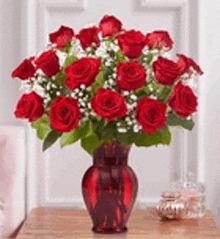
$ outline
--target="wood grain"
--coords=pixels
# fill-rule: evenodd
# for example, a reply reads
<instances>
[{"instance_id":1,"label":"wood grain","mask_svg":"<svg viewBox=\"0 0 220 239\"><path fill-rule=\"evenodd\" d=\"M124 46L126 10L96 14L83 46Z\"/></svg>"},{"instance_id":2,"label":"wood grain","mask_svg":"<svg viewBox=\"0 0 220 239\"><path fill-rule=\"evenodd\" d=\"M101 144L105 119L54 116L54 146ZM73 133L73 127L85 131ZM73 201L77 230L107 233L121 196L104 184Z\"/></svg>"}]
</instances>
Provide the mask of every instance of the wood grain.
<instances>
[{"instance_id":1,"label":"wood grain","mask_svg":"<svg viewBox=\"0 0 220 239\"><path fill-rule=\"evenodd\" d=\"M213 216L210 211L206 211L205 216L201 218L176 220L162 220L156 213L154 209L140 210L133 210L128 225L128 233L110 235L96 234L91 231L92 223L87 211L83 210L66 208L35 208L27 218L21 230L16 238L21 239L37 238L48 239L62 238L63 239L91 239L95 238L110 239L108 238L117 239L123 238L126 239L146 239L150 238L159 239L161 238L166 239L179 239L186 238L184 239L194 238L192 239L220 238L219 232L215 224Z\"/></svg>"}]
</instances>

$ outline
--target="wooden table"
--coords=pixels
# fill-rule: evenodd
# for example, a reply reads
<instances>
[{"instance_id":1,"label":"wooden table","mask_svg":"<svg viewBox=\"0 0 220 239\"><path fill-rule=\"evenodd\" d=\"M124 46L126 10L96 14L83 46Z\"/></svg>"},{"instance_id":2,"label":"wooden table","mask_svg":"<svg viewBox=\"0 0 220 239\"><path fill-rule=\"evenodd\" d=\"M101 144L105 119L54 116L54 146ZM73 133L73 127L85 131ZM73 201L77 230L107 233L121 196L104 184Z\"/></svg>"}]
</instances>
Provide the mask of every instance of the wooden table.
<instances>
[{"instance_id":1,"label":"wooden table","mask_svg":"<svg viewBox=\"0 0 220 239\"><path fill-rule=\"evenodd\" d=\"M110 239L118 239L122 238L127 239L146 239L150 238L155 239L159 238L168 239L204 239L208 238L213 239L220 238L220 235L215 224L212 214L208 210L203 218L195 219L169 220L162 220L157 215L154 209L140 210L133 210L130 217L128 225L128 232L121 234L106 235L100 234L96 234L91 231L92 223L87 211L83 210L66 208L36 208L30 213L16 238L21 239L37 238L42 239L53 239L57 238L64 239L91 239L95 238Z\"/></svg>"}]
</instances>

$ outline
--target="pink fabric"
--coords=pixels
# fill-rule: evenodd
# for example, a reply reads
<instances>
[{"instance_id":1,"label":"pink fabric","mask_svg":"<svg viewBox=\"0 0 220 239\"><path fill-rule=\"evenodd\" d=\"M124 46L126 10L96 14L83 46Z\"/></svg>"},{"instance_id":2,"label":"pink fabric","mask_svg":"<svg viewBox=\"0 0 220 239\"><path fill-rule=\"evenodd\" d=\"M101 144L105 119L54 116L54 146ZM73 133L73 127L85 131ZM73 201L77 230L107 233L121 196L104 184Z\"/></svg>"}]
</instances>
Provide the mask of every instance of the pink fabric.
<instances>
[{"instance_id":1,"label":"pink fabric","mask_svg":"<svg viewBox=\"0 0 220 239\"><path fill-rule=\"evenodd\" d=\"M24 218L25 214L25 130L23 127L11 126L0 126L0 196L4 201L4 218L5 216L3 231L3 235L10 235L17 228Z\"/></svg>"}]
</instances>

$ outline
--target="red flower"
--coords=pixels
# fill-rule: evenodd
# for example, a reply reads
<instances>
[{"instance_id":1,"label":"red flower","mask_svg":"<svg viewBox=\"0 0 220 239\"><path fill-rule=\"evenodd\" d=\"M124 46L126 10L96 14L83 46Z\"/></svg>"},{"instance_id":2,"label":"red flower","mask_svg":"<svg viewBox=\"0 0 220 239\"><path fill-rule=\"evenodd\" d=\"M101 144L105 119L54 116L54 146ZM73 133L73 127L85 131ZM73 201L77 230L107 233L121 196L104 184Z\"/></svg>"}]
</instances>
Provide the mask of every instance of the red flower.
<instances>
[{"instance_id":1,"label":"red flower","mask_svg":"<svg viewBox=\"0 0 220 239\"><path fill-rule=\"evenodd\" d=\"M15 78L17 77L23 80L27 79L34 76L35 72L35 68L32 63L33 58L29 58L31 59L25 59L12 73L12 77Z\"/></svg>"},{"instance_id":2,"label":"red flower","mask_svg":"<svg viewBox=\"0 0 220 239\"><path fill-rule=\"evenodd\" d=\"M187 73L190 75L194 72L198 73L196 74L202 75L203 73L199 66L199 65L196 64L192 59L187 57L182 54L177 54L177 55L179 58L178 62L179 66L182 70L182 74Z\"/></svg>"},{"instance_id":3,"label":"red flower","mask_svg":"<svg viewBox=\"0 0 220 239\"><path fill-rule=\"evenodd\" d=\"M184 85L180 82L178 82L174 88L173 92L170 97L169 102L170 107L176 112L179 116L186 117L190 115L195 112L196 112L196 108L198 104L197 99L197 98L190 87L186 85Z\"/></svg>"},{"instance_id":4,"label":"red flower","mask_svg":"<svg viewBox=\"0 0 220 239\"><path fill-rule=\"evenodd\" d=\"M98 35L99 29L96 27L92 27L90 28L86 28L82 29L76 37L77 38L80 40L82 47L84 50L89 47L95 47L95 48L100 45L100 41L98 37Z\"/></svg>"},{"instance_id":5,"label":"red flower","mask_svg":"<svg viewBox=\"0 0 220 239\"><path fill-rule=\"evenodd\" d=\"M137 120L141 125L144 131L149 134L155 132L160 128L164 128L163 127L166 123L166 112L167 106L163 102L152 99L147 97L143 97L138 103L136 110L136 118Z\"/></svg>"},{"instance_id":6,"label":"red flower","mask_svg":"<svg viewBox=\"0 0 220 239\"><path fill-rule=\"evenodd\" d=\"M146 45L151 49L153 49L156 43L157 50L158 49L160 50L164 48L172 49L173 45L173 42L169 35L170 34L166 31L155 31L146 35Z\"/></svg>"},{"instance_id":7,"label":"red flower","mask_svg":"<svg viewBox=\"0 0 220 239\"><path fill-rule=\"evenodd\" d=\"M162 57L158 57L157 62L156 60L153 64L153 68L155 76L158 82L164 85L173 85L175 81L182 73L182 71L179 65L171 60Z\"/></svg>"},{"instance_id":8,"label":"red flower","mask_svg":"<svg viewBox=\"0 0 220 239\"><path fill-rule=\"evenodd\" d=\"M82 58L73 62L70 66L66 67L65 71L68 78L65 80L64 84L68 86L69 89L73 90L76 88L80 87L80 85L85 84L86 86L90 86L94 81L99 71L100 65L101 65L101 61L98 59L93 58L89 57L86 57Z\"/></svg>"},{"instance_id":9,"label":"red flower","mask_svg":"<svg viewBox=\"0 0 220 239\"><path fill-rule=\"evenodd\" d=\"M23 94L18 103L16 107L15 114L16 117L19 118L28 119L30 123L40 118L44 113L43 98L34 92L32 91L31 93L27 94Z\"/></svg>"},{"instance_id":10,"label":"red flower","mask_svg":"<svg viewBox=\"0 0 220 239\"><path fill-rule=\"evenodd\" d=\"M102 37L110 37L114 35L122 30L122 24L118 19L113 16L109 16L105 15L101 20L99 24L100 29L102 33Z\"/></svg>"},{"instance_id":11,"label":"red flower","mask_svg":"<svg viewBox=\"0 0 220 239\"><path fill-rule=\"evenodd\" d=\"M50 119L50 123L53 129L57 130L59 132L69 132L71 131L78 126L80 117L81 117L81 113L78 105L78 101L73 98L62 96L58 96L56 100L51 103Z\"/></svg>"},{"instance_id":12,"label":"red flower","mask_svg":"<svg viewBox=\"0 0 220 239\"><path fill-rule=\"evenodd\" d=\"M130 58L136 58L140 56L142 52L142 49L145 47L146 43L146 38L140 31L130 30L131 31L127 31L123 34L117 36L119 46L125 55Z\"/></svg>"},{"instance_id":13,"label":"red flower","mask_svg":"<svg viewBox=\"0 0 220 239\"><path fill-rule=\"evenodd\" d=\"M62 48L66 46L68 44L70 44L74 35L74 33L73 29L70 28L65 26L61 26L58 31L54 32L49 35L50 41L51 42L55 44L56 44L57 48Z\"/></svg>"},{"instance_id":14,"label":"red flower","mask_svg":"<svg viewBox=\"0 0 220 239\"><path fill-rule=\"evenodd\" d=\"M125 99L122 95L115 91L108 90L103 88L99 88L97 93L95 97L92 98L91 103L92 108L97 114L98 115L103 118L106 118L108 122L113 121L111 120L126 116L127 110Z\"/></svg>"},{"instance_id":15,"label":"red flower","mask_svg":"<svg viewBox=\"0 0 220 239\"><path fill-rule=\"evenodd\" d=\"M40 55L35 61L36 67L36 69L41 69L44 73L46 75L50 77L57 74L59 71L60 67L59 63L59 59L55 52L52 50L48 50Z\"/></svg>"},{"instance_id":16,"label":"red flower","mask_svg":"<svg viewBox=\"0 0 220 239\"><path fill-rule=\"evenodd\" d=\"M146 74L145 70L142 66L142 65L136 62L131 62L127 63L118 63L117 66L117 72L118 76L117 81L117 85L120 89L128 91L134 91L142 87L145 83L147 74Z\"/></svg>"}]
</instances>

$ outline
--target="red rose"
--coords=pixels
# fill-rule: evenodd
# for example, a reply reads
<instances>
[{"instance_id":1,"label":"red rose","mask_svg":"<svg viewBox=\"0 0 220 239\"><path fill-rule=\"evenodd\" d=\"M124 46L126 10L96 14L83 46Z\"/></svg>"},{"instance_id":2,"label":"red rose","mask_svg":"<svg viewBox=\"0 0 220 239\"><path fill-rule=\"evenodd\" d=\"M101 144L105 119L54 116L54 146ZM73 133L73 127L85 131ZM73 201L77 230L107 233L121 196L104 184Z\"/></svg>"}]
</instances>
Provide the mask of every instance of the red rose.
<instances>
[{"instance_id":1,"label":"red rose","mask_svg":"<svg viewBox=\"0 0 220 239\"><path fill-rule=\"evenodd\" d=\"M102 37L110 37L114 35L122 30L122 24L118 19L113 16L106 16L108 15L104 16L101 20L99 24L100 29L102 33Z\"/></svg>"},{"instance_id":2,"label":"red rose","mask_svg":"<svg viewBox=\"0 0 220 239\"><path fill-rule=\"evenodd\" d=\"M25 59L12 73L12 77L15 78L17 77L23 80L27 79L34 76L35 70L35 68L32 63L33 58L29 58L31 59Z\"/></svg>"},{"instance_id":3,"label":"red rose","mask_svg":"<svg viewBox=\"0 0 220 239\"><path fill-rule=\"evenodd\" d=\"M141 88L145 83L147 74L146 74L145 70L142 66L142 65L136 62L131 62L127 63L118 63L117 66L117 73L118 75L117 82L116 82L118 87L123 90L130 91L134 91L137 89Z\"/></svg>"},{"instance_id":4,"label":"red rose","mask_svg":"<svg viewBox=\"0 0 220 239\"><path fill-rule=\"evenodd\" d=\"M160 128L164 128L163 127L166 123L166 112L167 106L163 102L152 99L147 97L143 97L138 103L136 110L136 118L137 120L141 125L144 131L149 134L155 132Z\"/></svg>"},{"instance_id":5,"label":"red rose","mask_svg":"<svg viewBox=\"0 0 220 239\"><path fill-rule=\"evenodd\" d=\"M57 74L59 71L60 67L59 63L59 59L55 52L52 50L48 50L40 55L35 61L36 67L36 69L41 69L44 73L46 75L50 77Z\"/></svg>"},{"instance_id":6,"label":"red rose","mask_svg":"<svg viewBox=\"0 0 220 239\"><path fill-rule=\"evenodd\" d=\"M98 59L93 58L89 57L86 57L82 58L73 62L70 66L66 67L65 71L67 76L67 78L64 83L64 84L68 86L69 89L73 90L76 88L80 87L80 85L85 84L83 85L89 86L94 82L95 78L97 75L98 74L101 63L102 62Z\"/></svg>"},{"instance_id":7,"label":"red rose","mask_svg":"<svg viewBox=\"0 0 220 239\"><path fill-rule=\"evenodd\" d=\"M51 103L50 119L50 123L53 129L57 130L59 132L69 132L71 131L78 126L80 117L81 117L81 113L79 108L78 101L73 98L62 96L58 96L56 100Z\"/></svg>"},{"instance_id":8,"label":"red rose","mask_svg":"<svg viewBox=\"0 0 220 239\"><path fill-rule=\"evenodd\" d=\"M142 49L145 47L146 43L145 44L146 38L140 31L130 30L131 31L127 31L123 34L117 36L119 46L125 55L130 58L136 58L140 56L142 52Z\"/></svg>"},{"instance_id":9,"label":"red rose","mask_svg":"<svg viewBox=\"0 0 220 239\"><path fill-rule=\"evenodd\" d=\"M99 88L97 93L95 97L92 98L91 103L92 109L101 117L106 118L108 122L113 121L111 120L125 116L126 116L127 110L125 99L122 95L115 91L108 90L103 88Z\"/></svg>"},{"instance_id":10,"label":"red rose","mask_svg":"<svg viewBox=\"0 0 220 239\"><path fill-rule=\"evenodd\" d=\"M49 35L50 41L51 42L55 44L56 44L57 48L62 48L64 47L71 42L74 35L73 29L70 28L65 26L61 26L58 31L54 32Z\"/></svg>"},{"instance_id":11,"label":"red rose","mask_svg":"<svg viewBox=\"0 0 220 239\"><path fill-rule=\"evenodd\" d=\"M151 49L153 49L156 43L157 50L158 49L160 50L164 48L172 49L173 45L173 42L169 35L170 34L166 31L155 31L146 35L146 45Z\"/></svg>"},{"instance_id":12,"label":"red rose","mask_svg":"<svg viewBox=\"0 0 220 239\"><path fill-rule=\"evenodd\" d=\"M23 94L16 107L15 114L15 115L17 118L21 118L28 119L30 123L40 118L44 113L43 98L34 92L32 91L31 93L27 94Z\"/></svg>"},{"instance_id":13,"label":"red rose","mask_svg":"<svg viewBox=\"0 0 220 239\"><path fill-rule=\"evenodd\" d=\"M90 28L86 28L82 29L76 37L77 38L80 40L82 47L84 50L89 47L95 47L95 48L100 45L100 41L98 37L98 35L99 29L96 27L92 27Z\"/></svg>"},{"instance_id":14,"label":"red rose","mask_svg":"<svg viewBox=\"0 0 220 239\"><path fill-rule=\"evenodd\" d=\"M179 116L186 117L190 115L196 111L196 108L198 104L197 99L197 98L190 87L186 85L184 85L180 82L178 82L174 88L173 92L170 97L169 100L169 104L170 106Z\"/></svg>"},{"instance_id":15,"label":"red rose","mask_svg":"<svg viewBox=\"0 0 220 239\"><path fill-rule=\"evenodd\" d=\"M179 65L171 60L162 57L158 57L157 62L156 60L153 64L153 68L155 76L158 82L164 85L173 85L175 81L182 73L182 71Z\"/></svg>"},{"instance_id":16,"label":"red rose","mask_svg":"<svg viewBox=\"0 0 220 239\"><path fill-rule=\"evenodd\" d=\"M204 74L203 73L199 66L195 63L193 59L187 57L181 54L177 54L177 55L179 58L178 63L180 67L182 70L182 74L187 73L190 75L195 72L200 75Z\"/></svg>"}]
</instances>

